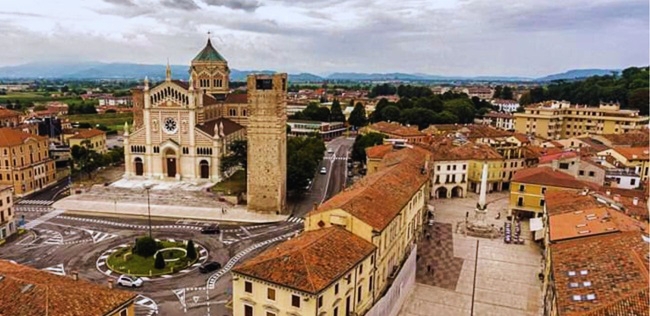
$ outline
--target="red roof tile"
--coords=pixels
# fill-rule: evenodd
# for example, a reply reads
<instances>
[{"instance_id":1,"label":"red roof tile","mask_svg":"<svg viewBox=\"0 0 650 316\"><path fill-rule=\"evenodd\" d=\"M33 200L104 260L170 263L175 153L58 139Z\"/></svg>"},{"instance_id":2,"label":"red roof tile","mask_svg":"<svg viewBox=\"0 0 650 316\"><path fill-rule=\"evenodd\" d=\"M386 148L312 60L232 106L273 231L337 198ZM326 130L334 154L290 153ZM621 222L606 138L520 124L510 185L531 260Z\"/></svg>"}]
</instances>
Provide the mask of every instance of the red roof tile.
<instances>
[{"instance_id":1,"label":"red roof tile","mask_svg":"<svg viewBox=\"0 0 650 316\"><path fill-rule=\"evenodd\" d=\"M70 139L86 139L98 136L104 135L107 134L103 131L96 129L77 129L79 130L74 130L74 136L71 136Z\"/></svg>"},{"instance_id":2,"label":"red roof tile","mask_svg":"<svg viewBox=\"0 0 650 316\"><path fill-rule=\"evenodd\" d=\"M384 157L385 155L393 150L393 145L391 144L381 144L383 145L379 145L371 147L366 148L366 156L371 159L380 159Z\"/></svg>"},{"instance_id":3,"label":"red roof tile","mask_svg":"<svg viewBox=\"0 0 650 316\"><path fill-rule=\"evenodd\" d=\"M10 128L0 128L0 147L13 146L19 145L24 143L28 139L33 139L37 141L41 141L46 138L40 136L27 133L14 129Z\"/></svg>"},{"instance_id":4,"label":"red roof tile","mask_svg":"<svg viewBox=\"0 0 650 316\"><path fill-rule=\"evenodd\" d=\"M228 94L224 102L224 103L231 104L247 104L248 98L247 100L247 95L246 93L240 94L234 94L230 93L232 94Z\"/></svg>"},{"instance_id":5,"label":"red roof tile","mask_svg":"<svg viewBox=\"0 0 650 316\"><path fill-rule=\"evenodd\" d=\"M284 242L272 247L258 255L236 266L232 272L248 276L304 292L315 294L319 293L341 278L364 259L374 252L376 246L342 228L334 226L305 232L297 237Z\"/></svg>"},{"instance_id":6,"label":"red roof tile","mask_svg":"<svg viewBox=\"0 0 650 316\"><path fill-rule=\"evenodd\" d=\"M614 150L626 158L628 161L633 160L650 160L650 147L615 147Z\"/></svg>"},{"instance_id":7,"label":"red roof tile","mask_svg":"<svg viewBox=\"0 0 650 316\"><path fill-rule=\"evenodd\" d=\"M518 170L514 175L511 181L520 183L529 184L545 185L550 186L568 188L579 189L592 187L594 185L577 180L572 176L559 171L555 171L550 167L536 167L534 168L530 168Z\"/></svg>"},{"instance_id":8,"label":"red roof tile","mask_svg":"<svg viewBox=\"0 0 650 316\"><path fill-rule=\"evenodd\" d=\"M100 316L118 312L118 308L127 305L135 299L137 293L114 289L81 280L76 281L71 278L54 275L48 272L9 262L4 260L0 260L0 315L48 315L67 316Z\"/></svg>"}]
</instances>

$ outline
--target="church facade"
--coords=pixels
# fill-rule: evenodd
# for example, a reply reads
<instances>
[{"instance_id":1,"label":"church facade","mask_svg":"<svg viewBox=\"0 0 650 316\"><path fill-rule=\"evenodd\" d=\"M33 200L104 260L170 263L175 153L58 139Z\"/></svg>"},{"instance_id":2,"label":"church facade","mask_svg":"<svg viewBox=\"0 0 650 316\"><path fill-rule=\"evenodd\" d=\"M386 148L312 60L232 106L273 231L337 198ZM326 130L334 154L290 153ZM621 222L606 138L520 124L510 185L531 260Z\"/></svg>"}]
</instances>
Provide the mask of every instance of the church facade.
<instances>
[{"instance_id":1,"label":"church facade","mask_svg":"<svg viewBox=\"0 0 650 316\"><path fill-rule=\"evenodd\" d=\"M167 67L165 80L154 87L150 87L149 80L145 78L144 86L133 90L134 122L132 130L125 125L124 143L125 153L125 178L132 178L200 182L218 182L222 180L220 163L229 142L239 139L245 139L245 128L241 123L245 123L247 115L247 95L230 95L229 90L229 70L227 62L214 48L209 39L204 49L192 60L189 72L190 76L187 82L171 79L171 67Z\"/></svg>"}]
</instances>

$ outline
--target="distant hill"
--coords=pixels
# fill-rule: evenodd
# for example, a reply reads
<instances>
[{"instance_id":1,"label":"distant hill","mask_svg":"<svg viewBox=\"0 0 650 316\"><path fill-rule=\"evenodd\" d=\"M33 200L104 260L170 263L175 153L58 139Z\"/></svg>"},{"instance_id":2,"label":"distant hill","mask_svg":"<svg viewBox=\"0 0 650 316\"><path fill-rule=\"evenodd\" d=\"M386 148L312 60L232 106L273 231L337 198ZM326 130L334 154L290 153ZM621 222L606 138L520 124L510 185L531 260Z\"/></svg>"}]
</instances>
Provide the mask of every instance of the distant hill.
<instances>
[{"instance_id":1,"label":"distant hill","mask_svg":"<svg viewBox=\"0 0 650 316\"><path fill-rule=\"evenodd\" d=\"M599 76L610 75L613 73L620 73L622 70L604 69L577 69L573 70L570 70L566 72L555 74L550 75L536 79L536 81L544 81L565 80L582 79L587 78L593 76Z\"/></svg>"},{"instance_id":2,"label":"distant hill","mask_svg":"<svg viewBox=\"0 0 650 316\"><path fill-rule=\"evenodd\" d=\"M125 63L80 62L76 63L32 63L16 66L0 67L0 78L11 79L23 78L28 79L136 79L141 80L146 76L153 80L158 80L164 78L165 70L165 65L160 65ZM321 82L325 80L338 81L470 81L513 82L567 80L584 78L596 75L607 75L621 70L595 69L577 69L558 74L554 74L535 79L523 77L505 76L477 76L473 77L432 75L419 73L371 73L337 72L323 77L309 73L289 74L289 82ZM231 69L231 81L245 81L248 74L253 73L274 73L274 70L243 70ZM188 76L188 65L172 65L172 78L186 80Z\"/></svg>"}]
</instances>

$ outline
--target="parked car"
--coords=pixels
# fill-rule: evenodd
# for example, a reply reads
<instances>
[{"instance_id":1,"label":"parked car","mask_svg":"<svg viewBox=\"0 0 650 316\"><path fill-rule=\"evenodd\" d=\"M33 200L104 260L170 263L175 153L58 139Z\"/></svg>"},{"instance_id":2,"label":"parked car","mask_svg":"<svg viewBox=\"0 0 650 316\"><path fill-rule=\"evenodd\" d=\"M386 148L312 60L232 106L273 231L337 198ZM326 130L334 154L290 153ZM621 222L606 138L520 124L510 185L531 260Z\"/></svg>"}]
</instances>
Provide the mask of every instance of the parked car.
<instances>
[{"instance_id":1,"label":"parked car","mask_svg":"<svg viewBox=\"0 0 650 316\"><path fill-rule=\"evenodd\" d=\"M327 171L326 167L322 167L320 170L320 174L326 174L327 172Z\"/></svg>"},{"instance_id":2,"label":"parked car","mask_svg":"<svg viewBox=\"0 0 650 316\"><path fill-rule=\"evenodd\" d=\"M330 148L327 150L328 155L329 154L333 154L334 152L334 150Z\"/></svg>"},{"instance_id":3,"label":"parked car","mask_svg":"<svg viewBox=\"0 0 650 316\"><path fill-rule=\"evenodd\" d=\"M203 264L199 267L199 272L204 273L208 273L214 271L215 271L221 268L221 264L219 262L213 261L211 262L207 262Z\"/></svg>"},{"instance_id":4,"label":"parked car","mask_svg":"<svg viewBox=\"0 0 650 316\"><path fill-rule=\"evenodd\" d=\"M218 234L220 233L220 229L218 225L210 225L212 226L202 228L201 231L202 234Z\"/></svg>"},{"instance_id":5,"label":"parked car","mask_svg":"<svg viewBox=\"0 0 650 316\"><path fill-rule=\"evenodd\" d=\"M142 279L138 277L125 275L121 275L117 280L116 284L120 286L129 287L133 287L133 288L137 287L141 287L144 281Z\"/></svg>"}]
</instances>

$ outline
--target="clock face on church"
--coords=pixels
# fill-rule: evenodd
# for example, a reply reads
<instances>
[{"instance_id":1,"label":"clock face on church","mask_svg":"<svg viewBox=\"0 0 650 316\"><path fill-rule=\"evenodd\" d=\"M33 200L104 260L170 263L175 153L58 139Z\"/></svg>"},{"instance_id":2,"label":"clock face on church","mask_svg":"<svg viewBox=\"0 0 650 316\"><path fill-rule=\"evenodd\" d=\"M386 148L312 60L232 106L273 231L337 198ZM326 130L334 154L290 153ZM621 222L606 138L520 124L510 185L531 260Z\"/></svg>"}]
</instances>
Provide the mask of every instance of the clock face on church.
<instances>
[{"instance_id":1,"label":"clock face on church","mask_svg":"<svg viewBox=\"0 0 650 316\"><path fill-rule=\"evenodd\" d=\"M162 128L163 126L164 131L169 134L175 134L178 129L178 125L175 119L170 117L169 117L165 119Z\"/></svg>"}]
</instances>

